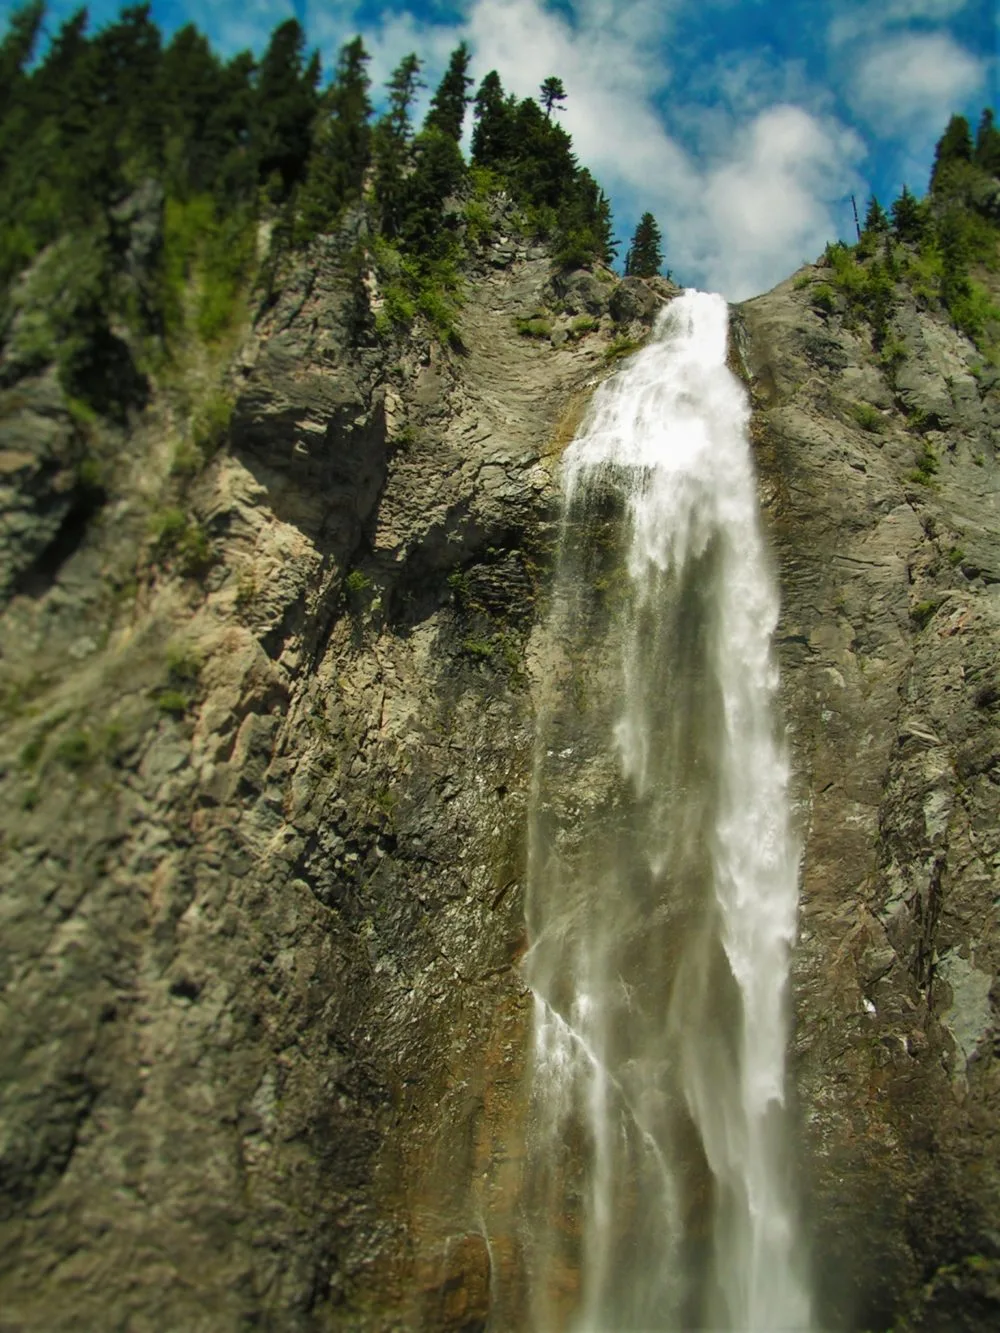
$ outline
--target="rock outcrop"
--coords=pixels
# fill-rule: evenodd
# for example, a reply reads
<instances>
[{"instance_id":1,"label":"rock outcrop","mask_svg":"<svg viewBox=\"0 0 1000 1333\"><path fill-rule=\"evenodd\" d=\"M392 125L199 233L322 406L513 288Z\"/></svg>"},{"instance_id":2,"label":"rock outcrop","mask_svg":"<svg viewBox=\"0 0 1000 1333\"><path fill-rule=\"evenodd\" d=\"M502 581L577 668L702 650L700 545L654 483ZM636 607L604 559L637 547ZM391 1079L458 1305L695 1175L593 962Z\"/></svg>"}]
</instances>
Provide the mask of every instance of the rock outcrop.
<instances>
[{"instance_id":1,"label":"rock outcrop","mask_svg":"<svg viewBox=\"0 0 1000 1333\"><path fill-rule=\"evenodd\" d=\"M794 1067L805 1133L802 1162L820 1308L834 1327L986 1328L1000 1316L1000 1135L995 1114L1000 1078L995 1057L998 953L996 877L1000 830L997 646L1000 641L1000 511L997 500L1000 405L994 378L968 340L900 293L891 328L893 363L873 352L871 329L813 309L809 291L824 273L809 270L741 309L744 354L758 406L754 425L764 511L778 561L783 607L779 644L803 839L801 939L796 958Z\"/></svg>"},{"instance_id":2,"label":"rock outcrop","mask_svg":"<svg viewBox=\"0 0 1000 1333\"><path fill-rule=\"evenodd\" d=\"M3 829L0 1067L0 1325L20 1329L475 1329L517 1327L523 1283L516 1226L529 1008L522 982L524 840L534 709L545 671L534 640L552 547L558 460L597 381L645 330L671 286L591 272L556 278L546 252L503 237L472 264L456 344L371 332L379 292L348 275L341 240L325 239L283 280L235 354L224 385L233 407L226 446L200 471L183 450L190 403L165 384L126 429L79 419L47 374L9 381L1 406L4 530L0 537ZM995 1317L998 1283L995 1009L1000 683L996 670L1000 537L994 454L1000 399L970 345L937 317L903 303L894 328L906 355L883 367L866 330L810 305L808 272L736 312L737 347L753 395L762 502L784 592L780 648L803 838L802 942L796 962L794 1067L801 1124L803 1193L825 1323L833 1327L986 1328Z\"/></svg>"}]
</instances>

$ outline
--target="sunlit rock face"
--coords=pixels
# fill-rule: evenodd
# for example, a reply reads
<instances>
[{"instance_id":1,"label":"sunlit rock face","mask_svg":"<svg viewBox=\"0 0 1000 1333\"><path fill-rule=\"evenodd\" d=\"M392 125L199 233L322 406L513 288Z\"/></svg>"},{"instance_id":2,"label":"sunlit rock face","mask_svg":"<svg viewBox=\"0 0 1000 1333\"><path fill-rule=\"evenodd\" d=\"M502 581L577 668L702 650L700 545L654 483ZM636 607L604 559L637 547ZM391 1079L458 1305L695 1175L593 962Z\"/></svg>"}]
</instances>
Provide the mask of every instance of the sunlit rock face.
<instances>
[{"instance_id":1,"label":"sunlit rock face","mask_svg":"<svg viewBox=\"0 0 1000 1333\"><path fill-rule=\"evenodd\" d=\"M563 456L625 336L641 340L674 287L586 275L556 281L546 251L504 241L472 266L456 348L419 334L380 344L372 331L378 291L347 273L352 236L320 241L257 315L225 378L235 408L226 446L186 487L183 503L209 545L198 574L152 550L150 522L178 500L170 470L178 403L155 386L144 415L82 435L51 376L4 382L2 684L2 1022L0 1026L0 1310L14 1328L516 1329L605 1319L617 1269L650 1257L677 1327L730 1318L718 1270L721 1178L682 1085L673 1083L669 1221L657 1245L642 1225L659 1194L615 1195L605 1284L588 1237L593 1141L578 1115L555 1196L538 1170L537 1035L537 854L546 819L583 839L583 815L603 814L605 847L653 807L643 779L681 816L666 835L689 888L659 900L647 930L623 912L622 1003L610 1026L626 1046L657 1026L629 967L654 963L661 996L694 966L678 942L705 938L704 965L662 1017L676 1066L699 1021L729 1033L732 1080L746 1065L734 964L706 889L727 771L691 784L681 808L676 772L704 772L719 751L726 682L705 670L721 612L705 588L732 589L721 538L655 576L669 628L652 637L627 552L636 526L623 489L588 484L564 502ZM799 856L798 942L793 952L779 1215L798 1220L817 1327L987 1328L996 1321L995 861L998 851L996 601L1000 572L995 389L967 343L935 317L902 304L894 321L909 356L892 383L864 332L811 309L807 274L735 312L728 357L751 392L750 453L761 520L753 558L772 568L780 683L763 736L788 763L790 845ZM621 692L631 624L639 673L656 657L683 709L658 719L660 747L650 762ZM561 539L590 579L579 622L609 647L581 663L558 659L557 551ZM553 1257L540 1299L531 1209L548 1209ZM585 492L598 540L574 552L574 505ZM84 485L84 444L105 461L103 495ZM552 329L544 340L517 333L545 305ZM658 868L631 850L637 894ZM536 753L546 726L575 732ZM756 617L764 644L775 612L770 602ZM532 805L548 782L552 811Z\"/></svg>"}]
</instances>

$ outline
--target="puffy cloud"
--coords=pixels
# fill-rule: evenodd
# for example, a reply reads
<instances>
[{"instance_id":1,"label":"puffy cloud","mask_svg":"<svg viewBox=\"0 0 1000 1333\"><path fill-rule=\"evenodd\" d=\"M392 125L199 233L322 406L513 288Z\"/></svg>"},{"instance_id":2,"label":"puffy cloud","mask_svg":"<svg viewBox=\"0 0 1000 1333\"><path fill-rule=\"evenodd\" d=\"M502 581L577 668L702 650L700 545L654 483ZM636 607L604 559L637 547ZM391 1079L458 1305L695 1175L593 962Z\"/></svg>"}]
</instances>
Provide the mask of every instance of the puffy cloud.
<instances>
[{"instance_id":1,"label":"puffy cloud","mask_svg":"<svg viewBox=\"0 0 1000 1333\"><path fill-rule=\"evenodd\" d=\"M708 285L733 299L743 299L787 275L794 265L819 253L825 242L842 231L845 198L861 184L855 166L864 154L864 144L854 132L831 117L821 117L787 103L762 110L737 138L731 157L707 167L698 194L687 202L689 209L677 236L678 254Z\"/></svg>"},{"instance_id":2,"label":"puffy cloud","mask_svg":"<svg viewBox=\"0 0 1000 1333\"><path fill-rule=\"evenodd\" d=\"M985 62L970 53L945 32L922 32L889 35L862 56L850 85L851 100L859 112L883 134L889 133L901 137L921 136L942 128L949 113L962 104L982 85L985 75Z\"/></svg>"},{"instance_id":3,"label":"puffy cloud","mask_svg":"<svg viewBox=\"0 0 1000 1333\"><path fill-rule=\"evenodd\" d=\"M679 279L722 291L729 299L742 299L784 277L792 264L815 255L841 229L836 211L860 184L855 168L865 149L858 136L821 109L826 100L810 92L800 66L759 55L726 61L703 91L716 97L710 109L701 101L670 109L675 126L696 130L682 141L670 132L657 102L671 84L671 71L663 59L673 12L643 0L621 7L594 0L577 7L575 24L544 8L538 0L476 0L468 16L468 38L516 93L530 96L548 73L559 73L570 95L563 119L578 152L612 196L620 213L633 218L648 207L656 214L664 234L666 260ZM796 96L796 104L781 100L781 94Z\"/></svg>"}]
</instances>

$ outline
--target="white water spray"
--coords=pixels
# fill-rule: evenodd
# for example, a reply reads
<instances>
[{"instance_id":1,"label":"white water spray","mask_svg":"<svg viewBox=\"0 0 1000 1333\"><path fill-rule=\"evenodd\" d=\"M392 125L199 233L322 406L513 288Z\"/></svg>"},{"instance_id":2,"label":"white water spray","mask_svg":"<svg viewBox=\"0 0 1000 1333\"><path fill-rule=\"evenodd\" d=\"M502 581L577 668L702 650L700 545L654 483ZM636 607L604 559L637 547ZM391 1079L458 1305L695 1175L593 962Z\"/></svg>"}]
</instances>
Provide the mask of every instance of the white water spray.
<instances>
[{"instance_id":1,"label":"white water spray","mask_svg":"<svg viewBox=\"0 0 1000 1333\"><path fill-rule=\"evenodd\" d=\"M527 977L535 993L534 1120L526 1239L534 1327L590 1331L709 1328L773 1333L810 1328L809 1302L796 1251L785 1102L786 991L796 915L797 851L789 830L787 764L775 732L773 702L778 677L769 646L779 608L758 525L746 395L725 364L729 313L723 299L689 290L661 315L652 343L598 392L589 420L565 457L565 519L552 621L553 686L536 764L529 880Z\"/></svg>"}]
</instances>

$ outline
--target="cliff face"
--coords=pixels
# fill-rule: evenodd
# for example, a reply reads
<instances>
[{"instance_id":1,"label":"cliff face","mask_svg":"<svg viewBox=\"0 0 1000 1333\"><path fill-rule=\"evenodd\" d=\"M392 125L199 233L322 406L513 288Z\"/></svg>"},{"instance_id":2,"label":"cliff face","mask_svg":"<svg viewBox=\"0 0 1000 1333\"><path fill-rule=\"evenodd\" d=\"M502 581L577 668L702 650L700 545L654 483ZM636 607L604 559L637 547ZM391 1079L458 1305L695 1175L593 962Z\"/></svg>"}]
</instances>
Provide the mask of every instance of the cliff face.
<instances>
[{"instance_id":1,"label":"cliff face","mask_svg":"<svg viewBox=\"0 0 1000 1333\"><path fill-rule=\"evenodd\" d=\"M472 1328L517 1326L521 1277L516 1224L529 1006L520 977L525 821L535 702L546 681L537 629L553 538L557 462L618 332L638 333L671 288L581 274L554 284L547 252L500 240L471 273L457 347L370 335L378 291L347 276L348 236L322 243L287 278L235 355L223 387L234 404L226 446L202 469L190 462L191 387L154 384L149 408L126 429L83 420L48 375L8 377L1 405L6 605L0 623L3 681L3 1006L0 1027L0 1302L11 1328ZM996 1291L996 1136L991 1118L997 774L995 642L1000 556L993 442L999 403L970 346L936 318L904 306L896 320L908 353L890 385L864 332L813 310L801 281L745 305L735 321L744 372L756 396L755 436L767 525L785 601L780 644L804 842L802 944L797 957L795 1071L804 1136L801 1173L828 1323L875 1325L907 1313L920 1328L980 1327ZM552 335L525 338L516 326L547 306Z\"/></svg>"},{"instance_id":2,"label":"cliff face","mask_svg":"<svg viewBox=\"0 0 1000 1333\"><path fill-rule=\"evenodd\" d=\"M1000 418L995 372L941 318L918 310L902 291L891 325L895 368L873 355L869 331L810 308L810 285L824 274L810 270L742 308L746 358L759 407L755 434L765 512L777 556L784 609L779 640L804 843L800 946L797 954L795 1072L805 1131L803 1162L819 1287L832 1317L880 1327L907 1313L921 1329L983 1328L996 1320L1000 1258L995 1222L998 1212L997 1066L994 1059L997 953L998 755L996 655L1000 622L1000 533L995 452Z\"/></svg>"}]
</instances>

